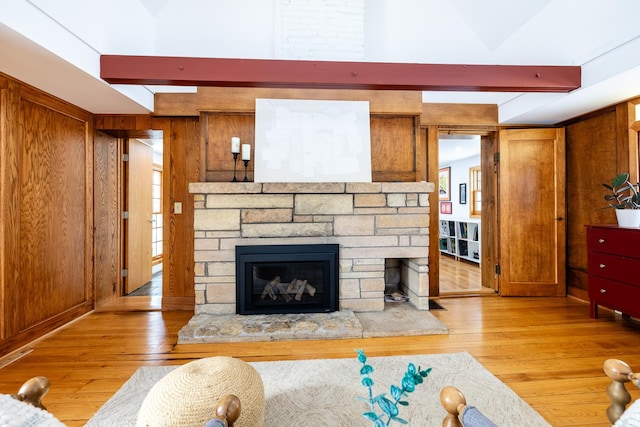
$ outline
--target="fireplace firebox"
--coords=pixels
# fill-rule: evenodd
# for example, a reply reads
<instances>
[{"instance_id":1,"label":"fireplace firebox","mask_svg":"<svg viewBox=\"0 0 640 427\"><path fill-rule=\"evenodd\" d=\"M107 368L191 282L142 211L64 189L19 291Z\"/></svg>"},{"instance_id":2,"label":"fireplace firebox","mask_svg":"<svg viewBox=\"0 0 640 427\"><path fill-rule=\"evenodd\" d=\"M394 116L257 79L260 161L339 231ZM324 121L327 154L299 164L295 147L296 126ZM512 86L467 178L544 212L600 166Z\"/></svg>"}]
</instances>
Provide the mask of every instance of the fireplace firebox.
<instances>
[{"instance_id":1,"label":"fireplace firebox","mask_svg":"<svg viewBox=\"0 0 640 427\"><path fill-rule=\"evenodd\" d=\"M236 313L243 314L308 313L337 311L339 294L338 284L339 252L339 244L309 244L307 245L268 245L236 246Z\"/></svg>"}]
</instances>

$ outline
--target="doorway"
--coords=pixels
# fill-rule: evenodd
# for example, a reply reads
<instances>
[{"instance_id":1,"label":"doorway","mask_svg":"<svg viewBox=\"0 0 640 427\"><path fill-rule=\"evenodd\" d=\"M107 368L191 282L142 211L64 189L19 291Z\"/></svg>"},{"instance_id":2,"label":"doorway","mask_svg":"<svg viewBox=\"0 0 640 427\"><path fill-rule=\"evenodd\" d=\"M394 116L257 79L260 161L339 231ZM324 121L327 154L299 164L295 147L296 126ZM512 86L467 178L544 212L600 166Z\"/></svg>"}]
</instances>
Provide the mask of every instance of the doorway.
<instances>
[{"instance_id":1,"label":"doorway","mask_svg":"<svg viewBox=\"0 0 640 427\"><path fill-rule=\"evenodd\" d=\"M495 290L482 286L482 235L481 230L482 208L482 199L481 136L477 134L459 134L451 132L441 132L439 136L438 159L439 170L437 186L439 209L439 296L479 294L480 293L495 294Z\"/></svg>"},{"instance_id":2,"label":"doorway","mask_svg":"<svg viewBox=\"0 0 640 427\"><path fill-rule=\"evenodd\" d=\"M162 192L163 139L130 139L125 140L124 195L125 216L124 223L124 264L125 268L123 292L125 297L150 297L160 300L162 296L162 263L163 231Z\"/></svg>"}]
</instances>

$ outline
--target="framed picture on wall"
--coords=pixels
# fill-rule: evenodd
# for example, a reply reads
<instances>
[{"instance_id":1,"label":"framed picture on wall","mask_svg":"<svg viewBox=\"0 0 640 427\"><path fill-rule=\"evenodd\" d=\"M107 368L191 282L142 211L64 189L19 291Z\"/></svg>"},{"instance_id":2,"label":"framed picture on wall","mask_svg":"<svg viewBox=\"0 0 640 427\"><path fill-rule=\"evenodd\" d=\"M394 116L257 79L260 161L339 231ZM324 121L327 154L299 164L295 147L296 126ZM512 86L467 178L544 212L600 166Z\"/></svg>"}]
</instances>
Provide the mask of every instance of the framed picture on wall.
<instances>
[{"instance_id":1,"label":"framed picture on wall","mask_svg":"<svg viewBox=\"0 0 640 427\"><path fill-rule=\"evenodd\" d=\"M443 214L452 214L452 202L440 202L440 213Z\"/></svg>"},{"instance_id":2,"label":"framed picture on wall","mask_svg":"<svg viewBox=\"0 0 640 427\"><path fill-rule=\"evenodd\" d=\"M462 204L466 204L467 202L467 184L465 183L463 183L459 185L459 203Z\"/></svg>"},{"instance_id":3,"label":"framed picture on wall","mask_svg":"<svg viewBox=\"0 0 640 427\"><path fill-rule=\"evenodd\" d=\"M438 190L439 194L439 200L443 200L447 201L451 199L450 190L450 173L451 167L439 168Z\"/></svg>"}]
</instances>

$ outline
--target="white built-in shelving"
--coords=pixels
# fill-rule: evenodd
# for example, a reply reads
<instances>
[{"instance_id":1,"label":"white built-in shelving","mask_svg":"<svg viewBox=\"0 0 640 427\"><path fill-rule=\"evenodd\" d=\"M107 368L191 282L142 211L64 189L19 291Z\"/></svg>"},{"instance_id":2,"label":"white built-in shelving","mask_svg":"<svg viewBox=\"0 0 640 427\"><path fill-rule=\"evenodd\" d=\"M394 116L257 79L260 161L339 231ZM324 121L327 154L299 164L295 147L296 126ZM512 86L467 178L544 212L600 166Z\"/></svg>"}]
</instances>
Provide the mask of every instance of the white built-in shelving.
<instances>
[{"instance_id":1,"label":"white built-in shelving","mask_svg":"<svg viewBox=\"0 0 640 427\"><path fill-rule=\"evenodd\" d=\"M440 220L440 230L439 247L441 252L463 259L478 263L480 263L480 222L471 220Z\"/></svg>"}]
</instances>

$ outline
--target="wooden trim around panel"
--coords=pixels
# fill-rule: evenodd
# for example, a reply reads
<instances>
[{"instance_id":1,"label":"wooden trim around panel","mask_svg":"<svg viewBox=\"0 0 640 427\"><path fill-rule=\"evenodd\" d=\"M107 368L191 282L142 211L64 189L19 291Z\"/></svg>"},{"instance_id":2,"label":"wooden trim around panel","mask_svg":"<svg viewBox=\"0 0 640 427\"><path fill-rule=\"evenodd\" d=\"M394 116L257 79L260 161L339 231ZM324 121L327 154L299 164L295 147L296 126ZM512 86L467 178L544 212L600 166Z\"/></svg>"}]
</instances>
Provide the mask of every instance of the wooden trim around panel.
<instances>
[{"instance_id":1,"label":"wooden trim around panel","mask_svg":"<svg viewBox=\"0 0 640 427\"><path fill-rule=\"evenodd\" d=\"M255 102L257 98L281 99L347 100L352 101L369 101L370 114L387 114L420 115L423 109L421 92L412 91L393 91L313 89L250 88L243 87L199 87L197 93L160 93L155 95L155 110L153 114L157 116L199 116L201 112L248 113L255 113Z\"/></svg>"},{"instance_id":2,"label":"wooden trim around panel","mask_svg":"<svg viewBox=\"0 0 640 427\"><path fill-rule=\"evenodd\" d=\"M462 124L466 126L479 125L498 125L498 108L496 104L460 104L438 103L424 103L420 119L422 123L433 125L438 124Z\"/></svg>"}]
</instances>

